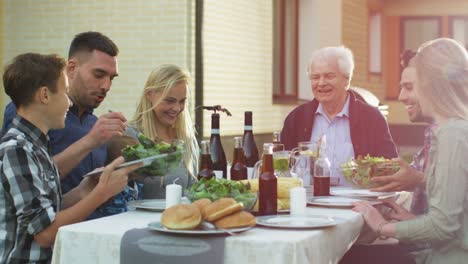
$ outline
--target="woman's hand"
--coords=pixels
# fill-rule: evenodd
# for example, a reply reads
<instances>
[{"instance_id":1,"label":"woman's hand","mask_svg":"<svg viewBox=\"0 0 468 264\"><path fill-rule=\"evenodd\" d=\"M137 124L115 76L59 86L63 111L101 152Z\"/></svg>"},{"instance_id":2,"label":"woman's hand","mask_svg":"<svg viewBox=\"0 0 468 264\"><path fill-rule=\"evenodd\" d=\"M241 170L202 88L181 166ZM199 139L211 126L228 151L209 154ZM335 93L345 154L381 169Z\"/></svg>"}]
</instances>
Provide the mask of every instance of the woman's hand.
<instances>
[{"instance_id":1,"label":"woman's hand","mask_svg":"<svg viewBox=\"0 0 468 264\"><path fill-rule=\"evenodd\" d=\"M394 200L390 199L385 199L387 200L383 200L384 204L392 209L387 215L387 217L393 220L403 221L412 219L416 217L415 215L411 213L403 207L397 204Z\"/></svg>"},{"instance_id":2,"label":"woman's hand","mask_svg":"<svg viewBox=\"0 0 468 264\"><path fill-rule=\"evenodd\" d=\"M372 206L368 201L360 201L358 202L353 203L353 207L352 209L353 211L361 213L365 221L370 228L375 232L377 232L380 225L381 227L382 223L384 223L388 222L388 221L384 219L384 218L377 209Z\"/></svg>"},{"instance_id":3,"label":"woman's hand","mask_svg":"<svg viewBox=\"0 0 468 264\"><path fill-rule=\"evenodd\" d=\"M99 182L97 184L95 189L101 193L106 200L112 197L122 191L127 184L128 180L128 174L134 170L142 166L142 163L134 164L130 166L116 170L115 169L117 166L124 162L124 157L118 157L111 163L105 167L103 172L99 178Z\"/></svg>"},{"instance_id":4,"label":"woman's hand","mask_svg":"<svg viewBox=\"0 0 468 264\"><path fill-rule=\"evenodd\" d=\"M400 168L395 174L387 176L372 177L371 180L374 183L382 185L382 186L371 189L371 191L380 192L402 191L404 190L409 191L413 191L415 187L424 183L424 176L422 172L417 171L410 166L402 158L392 159L398 161Z\"/></svg>"}]
</instances>

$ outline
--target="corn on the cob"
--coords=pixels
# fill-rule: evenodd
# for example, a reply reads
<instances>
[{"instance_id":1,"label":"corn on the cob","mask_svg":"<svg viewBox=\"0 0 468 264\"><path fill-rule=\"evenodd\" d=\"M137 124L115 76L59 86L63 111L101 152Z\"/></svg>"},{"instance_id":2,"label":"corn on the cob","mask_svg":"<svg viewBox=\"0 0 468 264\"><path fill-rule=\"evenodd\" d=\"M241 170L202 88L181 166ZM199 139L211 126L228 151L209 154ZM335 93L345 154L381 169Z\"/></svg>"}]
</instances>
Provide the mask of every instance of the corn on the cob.
<instances>
[{"instance_id":1,"label":"corn on the cob","mask_svg":"<svg viewBox=\"0 0 468 264\"><path fill-rule=\"evenodd\" d=\"M279 177L277 183L277 192L278 198L289 198L290 194L290 189L296 187L301 187L302 185L302 180L298 178L289 178ZM249 186L250 193L251 192L258 192L259 190L259 186L258 179L253 179L249 180L244 180L241 182Z\"/></svg>"}]
</instances>

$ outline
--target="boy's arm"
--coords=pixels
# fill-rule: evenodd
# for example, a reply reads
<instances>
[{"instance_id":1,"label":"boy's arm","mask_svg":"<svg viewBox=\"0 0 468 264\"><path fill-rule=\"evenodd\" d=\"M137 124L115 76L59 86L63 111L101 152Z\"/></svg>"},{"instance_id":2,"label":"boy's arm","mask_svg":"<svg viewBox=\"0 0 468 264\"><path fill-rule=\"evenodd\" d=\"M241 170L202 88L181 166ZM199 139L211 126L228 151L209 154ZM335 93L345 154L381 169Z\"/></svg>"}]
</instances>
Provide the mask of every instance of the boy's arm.
<instances>
[{"instance_id":1,"label":"boy's arm","mask_svg":"<svg viewBox=\"0 0 468 264\"><path fill-rule=\"evenodd\" d=\"M127 185L128 177L128 173L136 169L141 166L141 164L137 164L114 171L115 167L123 162L123 158L118 158L104 168L104 172L102 173L96 186L93 190L74 205L62 211L56 213L54 221L46 228L42 231L34 235L34 239L43 247L51 247L54 243L57 231L62 226L75 223L82 221L92 213L99 206L113 196L123 190L123 188ZM81 190L77 193L85 194L86 191ZM64 201L69 198L67 194L64 195Z\"/></svg>"},{"instance_id":2,"label":"boy's arm","mask_svg":"<svg viewBox=\"0 0 468 264\"><path fill-rule=\"evenodd\" d=\"M113 137L117 135L121 135L124 133L126 120L122 113L116 112L111 112L100 117L87 135L72 144L64 150L53 157L54 161L55 161L60 172L61 178L66 177L71 170L76 167L81 160L82 160L94 149L105 143Z\"/></svg>"}]
</instances>

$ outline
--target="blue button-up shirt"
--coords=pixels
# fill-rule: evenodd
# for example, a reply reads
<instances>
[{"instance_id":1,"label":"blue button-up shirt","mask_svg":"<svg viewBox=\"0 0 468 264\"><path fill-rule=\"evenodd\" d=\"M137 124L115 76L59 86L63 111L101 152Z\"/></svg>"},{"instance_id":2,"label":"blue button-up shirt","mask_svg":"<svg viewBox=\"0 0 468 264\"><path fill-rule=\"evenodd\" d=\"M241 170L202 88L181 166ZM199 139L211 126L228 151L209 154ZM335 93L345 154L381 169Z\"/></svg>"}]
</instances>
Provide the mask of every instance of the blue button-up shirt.
<instances>
[{"instance_id":1,"label":"blue button-up shirt","mask_svg":"<svg viewBox=\"0 0 468 264\"><path fill-rule=\"evenodd\" d=\"M316 110L314 124L312 131L311 138L311 142L317 142L322 135L326 134L327 146L327 156L331 164L331 177L336 177L340 178L339 185L348 186L350 185L343 176L339 168L339 165L354 157L354 151L351 139L349 120L349 95L342 110L336 116L333 120L330 120L324 111L321 102Z\"/></svg>"},{"instance_id":2,"label":"blue button-up shirt","mask_svg":"<svg viewBox=\"0 0 468 264\"><path fill-rule=\"evenodd\" d=\"M78 116L78 108L75 103L69 110L66 117L64 129L52 130L48 133L50 140L52 155L56 155L64 150L69 146L86 135L94 125L98 118L93 114L92 110L85 111L81 117ZM61 180L62 190L65 193L76 187L81 182L83 175L97 168L105 165L107 154L107 146L104 144L89 153L66 177ZM115 214L127 211L127 201L136 199L137 192L127 187L120 193L111 200L97 209L88 219L92 219ZM12 126L7 120L12 120L16 113L16 109L11 101L7 106L5 111L3 128Z\"/></svg>"}]
</instances>

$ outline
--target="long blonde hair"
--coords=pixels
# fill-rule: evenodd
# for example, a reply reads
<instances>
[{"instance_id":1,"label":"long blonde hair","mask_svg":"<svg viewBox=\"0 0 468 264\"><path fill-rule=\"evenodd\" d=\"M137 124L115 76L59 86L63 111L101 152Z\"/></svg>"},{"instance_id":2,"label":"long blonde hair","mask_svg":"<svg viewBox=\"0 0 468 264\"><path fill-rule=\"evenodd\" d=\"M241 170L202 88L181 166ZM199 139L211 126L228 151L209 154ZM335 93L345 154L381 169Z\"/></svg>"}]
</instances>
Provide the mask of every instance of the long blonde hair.
<instances>
[{"instance_id":1,"label":"long blonde hair","mask_svg":"<svg viewBox=\"0 0 468 264\"><path fill-rule=\"evenodd\" d=\"M468 54L465 48L453 39L443 38L439 38L425 43L420 47L414 59L418 78L421 95L425 97L432 107L435 112L445 117L455 117L468 120Z\"/></svg>"},{"instance_id":2,"label":"long blonde hair","mask_svg":"<svg viewBox=\"0 0 468 264\"><path fill-rule=\"evenodd\" d=\"M173 87L181 82L187 82L187 92L186 105L183 110L178 116L174 127L177 138L183 140L185 145L184 164L191 176L196 178L198 167L198 163L199 147L196 139L194 126L191 118L190 109L191 98L190 85L190 73L176 65L168 64L163 64L154 69L150 74L146 82L142 95L131 124L135 125L147 136L154 139L158 136L156 128L156 116L153 110L157 105L159 105ZM146 95L150 90L161 94L157 102L153 105Z\"/></svg>"}]
</instances>

